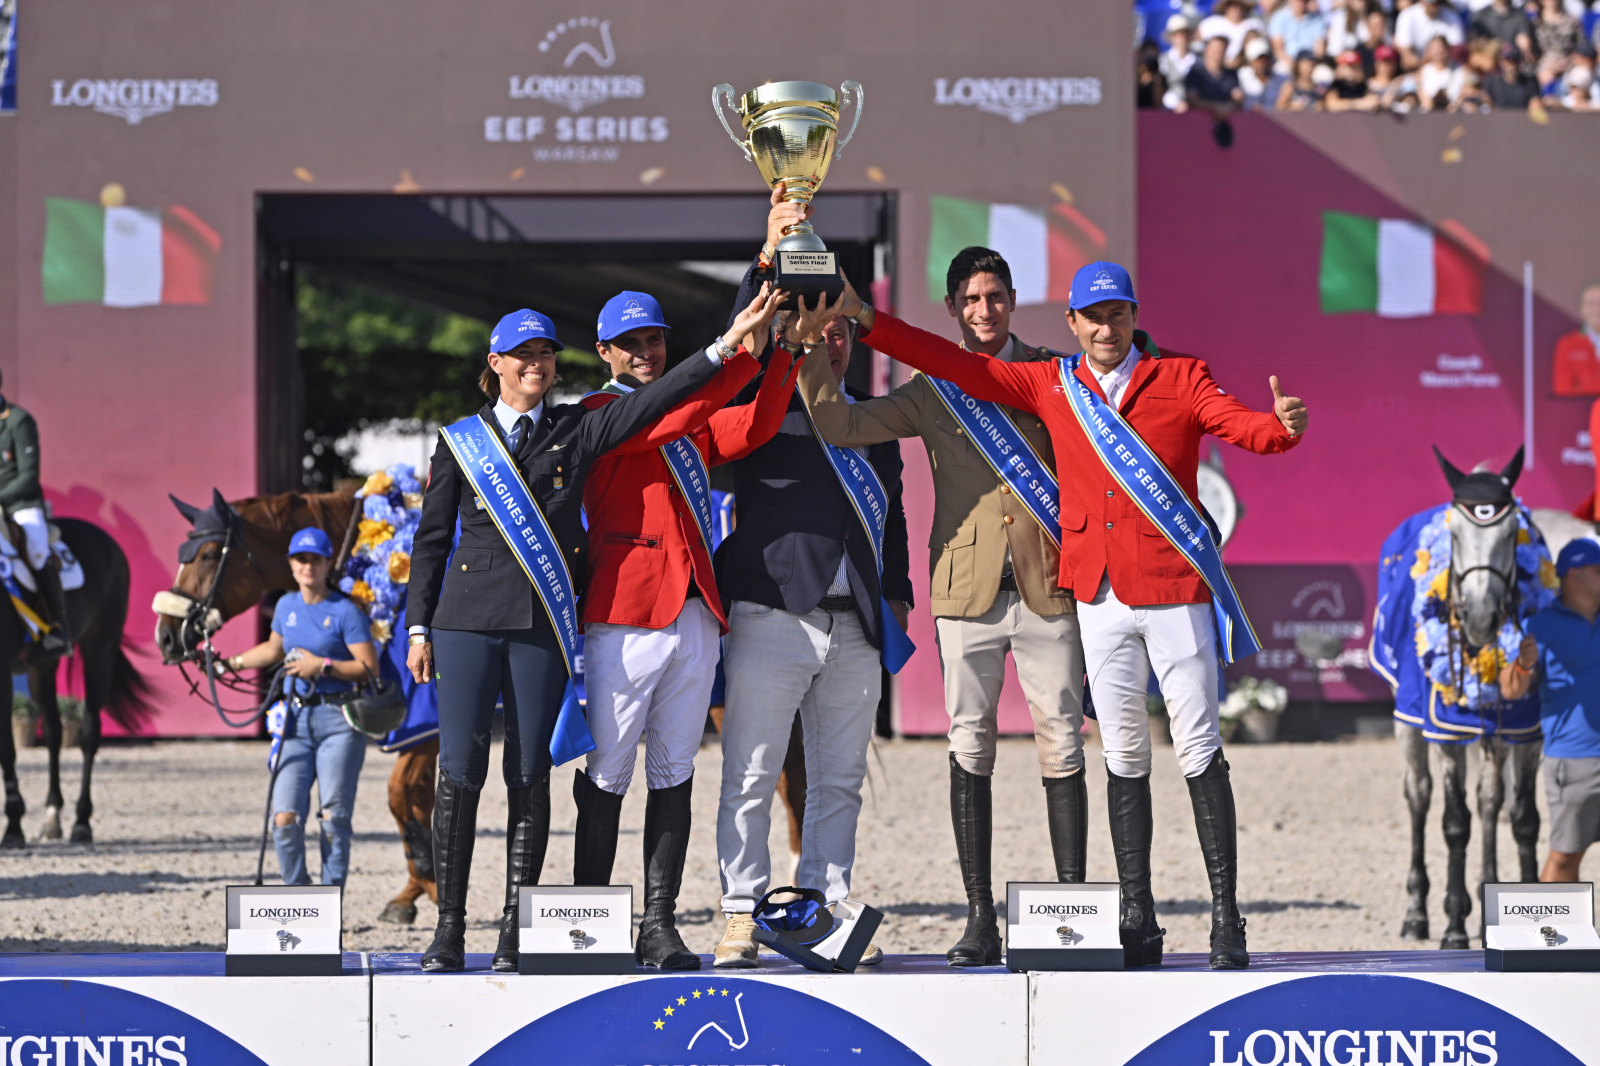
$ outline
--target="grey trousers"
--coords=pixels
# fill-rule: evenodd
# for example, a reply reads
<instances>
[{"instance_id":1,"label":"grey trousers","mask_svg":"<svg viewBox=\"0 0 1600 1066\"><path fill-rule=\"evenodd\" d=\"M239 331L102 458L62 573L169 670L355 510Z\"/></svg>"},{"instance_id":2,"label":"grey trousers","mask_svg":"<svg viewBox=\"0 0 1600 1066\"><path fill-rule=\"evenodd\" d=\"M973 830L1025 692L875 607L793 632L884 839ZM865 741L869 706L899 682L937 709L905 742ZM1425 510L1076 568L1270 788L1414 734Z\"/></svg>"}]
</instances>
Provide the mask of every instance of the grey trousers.
<instances>
[{"instance_id":1,"label":"grey trousers","mask_svg":"<svg viewBox=\"0 0 1600 1066\"><path fill-rule=\"evenodd\" d=\"M726 707L722 731L723 762L717 841L725 914L748 913L771 886L769 843L773 797L788 746L794 716L798 708L804 732L807 787L802 851L796 876L799 886L823 891L830 905L848 896L867 754L881 687L879 652L869 644L854 610L797 614L738 600L729 611L729 631L724 644Z\"/></svg>"},{"instance_id":2,"label":"grey trousers","mask_svg":"<svg viewBox=\"0 0 1600 1066\"><path fill-rule=\"evenodd\" d=\"M947 709L950 716L949 749L967 772L990 777L996 760L997 708L1004 678L1006 653L1010 651L1032 716L1042 777L1059 778L1074 775L1083 769L1083 715L1084 657L1076 614L1041 617L1027 608L1017 591L1000 591L989 611L975 618L936 617Z\"/></svg>"}]
</instances>

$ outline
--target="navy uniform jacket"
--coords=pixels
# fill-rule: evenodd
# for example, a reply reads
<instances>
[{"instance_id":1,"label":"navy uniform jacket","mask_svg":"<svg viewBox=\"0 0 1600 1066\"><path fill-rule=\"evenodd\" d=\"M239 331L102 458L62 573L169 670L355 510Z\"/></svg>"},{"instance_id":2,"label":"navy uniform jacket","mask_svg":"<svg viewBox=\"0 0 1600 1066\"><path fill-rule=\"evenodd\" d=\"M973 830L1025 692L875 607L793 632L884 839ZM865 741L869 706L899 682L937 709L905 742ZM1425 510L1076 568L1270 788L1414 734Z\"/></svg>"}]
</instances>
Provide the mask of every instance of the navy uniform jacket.
<instances>
[{"instance_id":1,"label":"navy uniform jacket","mask_svg":"<svg viewBox=\"0 0 1600 1066\"><path fill-rule=\"evenodd\" d=\"M414 538L406 614L406 623L452 630L518 630L551 625L533 587L487 512L478 508L476 496L442 437L433 456L419 526ZM587 536L581 518L584 479L594 459L638 433L707 383L721 369L698 349L651 386L592 410L578 403L544 406L540 419L519 443L514 459L559 543L579 596L585 585ZM478 414L506 443L490 402ZM461 531L453 553L451 548L457 521Z\"/></svg>"},{"instance_id":2,"label":"navy uniform jacket","mask_svg":"<svg viewBox=\"0 0 1600 1066\"><path fill-rule=\"evenodd\" d=\"M871 645L881 647L880 597L913 602L901 481L902 464L898 440L871 446L866 455L891 499L884 540L884 571L881 590L871 543L811 428L800 397L795 395L774 438L733 465L736 522L734 531L722 542L714 557L718 586L726 603L744 600L802 615L817 608L844 558L856 609ZM736 308L748 306L759 283L751 270L736 301ZM745 388L753 392L759 379Z\"/></svg>"}]
</instances>

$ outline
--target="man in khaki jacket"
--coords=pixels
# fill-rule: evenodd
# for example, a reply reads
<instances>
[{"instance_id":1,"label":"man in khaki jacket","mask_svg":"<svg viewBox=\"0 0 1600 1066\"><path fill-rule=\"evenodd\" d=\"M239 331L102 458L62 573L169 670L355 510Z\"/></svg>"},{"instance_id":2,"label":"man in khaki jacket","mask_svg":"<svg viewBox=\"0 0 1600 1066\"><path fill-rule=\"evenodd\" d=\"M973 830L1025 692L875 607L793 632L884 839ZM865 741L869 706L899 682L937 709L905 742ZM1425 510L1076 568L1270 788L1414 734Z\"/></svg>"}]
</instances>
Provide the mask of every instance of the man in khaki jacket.
<instances>
[{"instance_id":1,"label":"man in khaki jacket","mask_svg":"<svg viewBox=\"0 0 1600 1066\"><path fill-rule=\"evenodd\" d=\"M857 447L920 435L928 452L935 486L935 517L930 539L932 568L931 609L935 617L950 718L951 813L969 908L968 928L946 956L952 966L998 965L1001 952L990 873L992 823L990 782L996 755L996 717L1007 650L1012 653L1034 722L1056 871L1060 881L1082 882L1085 872L1086 798L1081 734L1084 662L1073 595L1058 587L1059 549L1055 540L979 452L925 376L919 374L888 395L859 402L845 399L823 360L808 359L797 381L820 435L831 445ZM1015 297L1008 264L993 250L971 246L954 257L947 274L947 310L958 322L966 348L1008 361L1043 361L1055 357L1048 349L1027 347L1008 331ZM1049 434L1033 414L1003 409L1039 458L1054 467ZM840 317L823 332L829 349L849 352L856 323Z\"/></svg>"}]
</instances>

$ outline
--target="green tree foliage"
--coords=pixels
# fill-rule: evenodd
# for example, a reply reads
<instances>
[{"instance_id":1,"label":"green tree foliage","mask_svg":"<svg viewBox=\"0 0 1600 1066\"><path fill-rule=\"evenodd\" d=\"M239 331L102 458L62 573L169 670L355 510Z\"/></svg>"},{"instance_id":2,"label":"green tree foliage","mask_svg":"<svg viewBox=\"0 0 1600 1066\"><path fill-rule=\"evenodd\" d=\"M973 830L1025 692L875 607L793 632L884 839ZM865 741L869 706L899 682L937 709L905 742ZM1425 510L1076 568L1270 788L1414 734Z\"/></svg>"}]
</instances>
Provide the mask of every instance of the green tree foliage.
<instances>
[{"instance_id":1,"label":"green tree foliage","mask_svg":"<svg viewBox=\"0 0 1600 1066\"><path fill-rule=\"evenodd\" d=\"M477 385L488 347L490 323L415 303L302 266L297 275L298 348L305 380L307 459L303 481L309 491L328 491L338 479L350 476L351 446L339 443L369 425L399 421L414 424L418 430L457 419L479 408L486 398ZM606 379L598 355L568 347L558 358L563 390L595 388Z\"/></svg>"}]
</instances>

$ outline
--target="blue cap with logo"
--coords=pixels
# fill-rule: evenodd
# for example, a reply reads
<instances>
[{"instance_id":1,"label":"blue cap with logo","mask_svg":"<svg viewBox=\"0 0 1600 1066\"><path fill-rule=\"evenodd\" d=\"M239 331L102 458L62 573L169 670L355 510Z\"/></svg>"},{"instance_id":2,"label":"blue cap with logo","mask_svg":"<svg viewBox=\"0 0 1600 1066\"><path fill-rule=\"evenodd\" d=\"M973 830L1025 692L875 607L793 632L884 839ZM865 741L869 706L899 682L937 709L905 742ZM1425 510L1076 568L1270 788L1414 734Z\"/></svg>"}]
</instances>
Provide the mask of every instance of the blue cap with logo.
<instances>
[{"instance_id":1,"label":"blue cap with logo","mask_svg":"<svg viewBox=\"0 0 1600 1066\"><path fill-rule=\"evenodd\" d=\"M1107 261L1094 261L1079 269L1075 274L1071 285L1069 307L1075 311L1106 300L1125 300L1134 304L1138 303L1129 274L1121 265Z\"/></svg>"},{"instance_id":2,"label":"blue cap with logo","mask_svg":"<svg viewBox=\"0 0 1600 1066\"><path fill-rule=\"evenodd\" d=\"M507 353L523 342L534 339L549 339L557 352L565 348L558 339L553 322L547 317L535 311L525 308L503 316L492 331L489 350L494 353Z\"/></svg>"},{"instance_id":3,"label":"blue cap with logo","mask_svg":"<svg viewBox=\"0 0 1600 1066\"><path fill-rule=\"evenodd\" d=\"M630 330L643 327L668 328L658 302L648 294L634 291L623 291L606 302L599 315L597 325L598 340L607 342Z\"/></svg>"},{"instance_id":4,"label":"blue cap with logo","mask_svg":"<svg viewBox=\"0 0 1600 1066\"><path fill-rule=\"evenodd\" d=\"M1556 569L1558 576L1565 576L1570 569L1583 566L1600 565L1600 542L1588 537L1582 537L1570 541L1561 549L1556 562Z\"/></svg>"},{"instance_id":5,"label":"blue cap with logo","mask_svg":"<svg viewBox=\"0 0 1600 1066\"><path fill-rule=\"evenodd\" d=\"M311 554L331 559L334 553L330 539L325 531L316 527L307 527L294 533L289 544L288 555Z\"/></svg>"}]
</instances>

